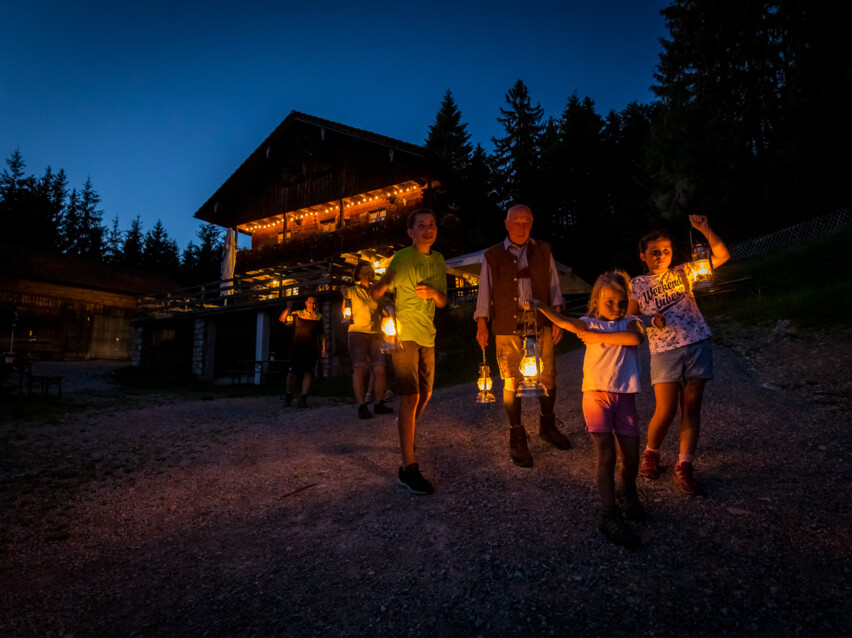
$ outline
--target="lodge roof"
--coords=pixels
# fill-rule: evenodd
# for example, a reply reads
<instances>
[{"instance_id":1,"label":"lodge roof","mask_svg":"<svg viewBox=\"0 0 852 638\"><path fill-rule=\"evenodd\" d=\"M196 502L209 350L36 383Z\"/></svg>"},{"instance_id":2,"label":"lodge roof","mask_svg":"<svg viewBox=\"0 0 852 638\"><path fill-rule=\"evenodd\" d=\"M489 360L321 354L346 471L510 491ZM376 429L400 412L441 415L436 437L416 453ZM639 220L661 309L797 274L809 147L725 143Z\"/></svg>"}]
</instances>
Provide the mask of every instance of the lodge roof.
<instances>
[{"instance_id":1,"label":"lodge roof","mask_svg":"<svg viewBox=\"0 0 852 638\"><path fill-rule=\"evenodd\" d=\"M176 289L178 285L167 276L152 273L139 269L104 264L86 259L53 253L29 247L9 244L0 244L0 276L23 281L35 281L52 284L136 296L146 295L156 291Z\"/></svg>"},{"instance_id":2,"label":"lodge roof","mask_svg":"<svg viewBox=\"0 0 852 638\"><path fill-rule=\"evenodd\" d=\"M269 215L350 196L410 179L427 178L425 149L420 146L293 110L195 213L196 218L222 226L237 226Z\"/></svg>"}]
</instances>

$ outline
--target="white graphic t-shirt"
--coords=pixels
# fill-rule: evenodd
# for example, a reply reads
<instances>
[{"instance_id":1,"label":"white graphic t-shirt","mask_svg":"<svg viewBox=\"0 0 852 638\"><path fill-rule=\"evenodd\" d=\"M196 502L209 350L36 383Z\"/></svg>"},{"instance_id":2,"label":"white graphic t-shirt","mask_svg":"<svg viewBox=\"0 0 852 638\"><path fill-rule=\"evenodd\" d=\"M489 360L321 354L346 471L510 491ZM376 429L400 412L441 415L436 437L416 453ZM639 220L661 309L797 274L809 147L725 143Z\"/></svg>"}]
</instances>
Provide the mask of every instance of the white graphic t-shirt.
<instances>
[{"instance_id":1,"label":"white graphic t-shirt","mask_svg":"<svg viewBox=\"0 0 852 638\"><path fill-rule=\"evenodd\" d=\"M641 275L632 279L631 299L637 301L642 315L664 314L667 326L661 330L651 326L647 327L650 353L660 353L709 338L711 332L699 310L692 292L692 271L691 264L686 263L656 275Z\"/></svg>"}]
</instances>

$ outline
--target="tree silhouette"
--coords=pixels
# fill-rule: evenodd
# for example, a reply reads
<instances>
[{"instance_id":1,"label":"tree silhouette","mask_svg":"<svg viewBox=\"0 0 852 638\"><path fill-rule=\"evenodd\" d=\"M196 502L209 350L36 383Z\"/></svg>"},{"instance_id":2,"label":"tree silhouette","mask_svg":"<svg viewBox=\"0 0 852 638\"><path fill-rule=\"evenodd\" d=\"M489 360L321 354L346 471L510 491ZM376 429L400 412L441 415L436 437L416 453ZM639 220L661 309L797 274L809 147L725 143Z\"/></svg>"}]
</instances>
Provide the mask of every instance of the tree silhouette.
<instances>
[{"instance_id":1,"label":"tree silhouette","mask_svg":"<svg viewBox=\"0 0 852 638\"><path fill-rule=\"evenodd\" d=\"M178 273L180 262L177 246L174 241L170 239L161 221L159 219L154 227L144 236L142 262L143 267L153 272L167 274Z\"/></svg>"},{"instance_id":2,"label":"tree silhouette","mask_svg":"<svg viewBox=\"0 0 852 638\"><path fill-rule=\"evenodd\" d=\"M541 182L540 163L541 138L544 130L543 110L538 102L533 106L526 86L520 78L506 95L507 108L500 107L501 116L496 119L504 127L505 135L500 138L491 138L495 148L492 164L495 175L497 202L504 209L514 204L522 203L531 207L535 215L538 207Z\"/></svg>"},{"instance_id":3,"label":"tree silhouette","mask_svg":"<svg viewBox=\"0 0 852 638\"><path fill-rule=\"evenodd\" d=\"M118 264L122 263L123 255L124 237L125 233L120 229L118 216L115 216L110 227L106 232L104 239L103 253L102 258L105 263L112 264Z\"/></svg>"}]
</instances>

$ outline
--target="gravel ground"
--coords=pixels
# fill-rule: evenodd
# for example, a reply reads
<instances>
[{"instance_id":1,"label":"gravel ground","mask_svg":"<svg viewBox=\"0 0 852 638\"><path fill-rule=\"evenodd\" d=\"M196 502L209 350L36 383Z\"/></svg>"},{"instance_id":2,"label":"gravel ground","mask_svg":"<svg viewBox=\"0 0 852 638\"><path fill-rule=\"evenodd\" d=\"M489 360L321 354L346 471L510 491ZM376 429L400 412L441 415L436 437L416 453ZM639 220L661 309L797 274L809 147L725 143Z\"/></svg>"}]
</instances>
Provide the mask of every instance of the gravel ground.
<instances>
[{"instance_id":1,"label":"gravel ground","mask_svg":"<svg viewBox=\"0 0 852 638\"><path fill-rule=\"evenodd\" d=\"M722 636L851 636L852 521L850 503L850 332L801 336L783 322L770 331L721 324L717 331L717 379L708 387L697 472L707 496L689 499L674 491L670 468L660 480L639 482L649 520L633 526L644 542L636 552L611 546L596 529L597 498L592 482L594 458L578 405L582 351L571 351L559 359L560 391L556 410L575 447L561 452L532 436L533 469L516 468L508 458L502 407L475 404L473 385L437 391L418 431L418 451L423 472L437 487L434 496L415 497L394 483L398 457L394 417L356 420L354 406L313 399L309 410L286 409L272 397L185 401L152 396L147 404L120 398L105 382L110 368L94 364L65 368L67 399L114 395L93 410L68 414L50 423L0 423L0 635L5 636ZM664 464L675 460L676 438L671 431L663 449ZM648 390L639 397L639 412L646 420L654 406ZM529 401L524 422L536 421Z\"/></svg>"}]
</instances>

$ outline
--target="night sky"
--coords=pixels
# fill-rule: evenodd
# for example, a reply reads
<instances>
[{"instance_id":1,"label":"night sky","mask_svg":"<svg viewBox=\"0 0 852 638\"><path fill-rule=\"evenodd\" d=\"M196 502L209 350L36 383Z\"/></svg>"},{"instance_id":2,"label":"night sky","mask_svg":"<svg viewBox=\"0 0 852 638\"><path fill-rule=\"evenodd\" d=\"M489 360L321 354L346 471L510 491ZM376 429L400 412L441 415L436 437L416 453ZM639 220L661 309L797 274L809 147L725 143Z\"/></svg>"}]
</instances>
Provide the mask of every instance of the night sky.
<instances>
[{"instance_id":1,"label":"night sky","mask_svg":"<svg viewBox=\"0 0 852 638\"><path fill-rule=\"evenodd\" d=\"M448 88L452 92L473 140L492 151L491 138L503 134L497 119L509 88L520 78L548 116L558 117L572 93L592 98L601 116L634 102L649 103L664 30L663 1L459 2L183 2L43 2L7 2L0 19L0 152L4 161L18 148L26 162L26 174L42 175L47 166L66 171L70 187L80 189L88 176L99 195L107 227L117 215L124 231L138 213L146 233L160 219L181 250L196 237L198 223L192 215L293 109L421 145Z\"/></svg>"}]
</instances>

